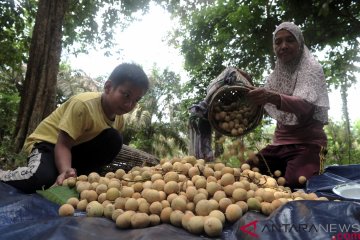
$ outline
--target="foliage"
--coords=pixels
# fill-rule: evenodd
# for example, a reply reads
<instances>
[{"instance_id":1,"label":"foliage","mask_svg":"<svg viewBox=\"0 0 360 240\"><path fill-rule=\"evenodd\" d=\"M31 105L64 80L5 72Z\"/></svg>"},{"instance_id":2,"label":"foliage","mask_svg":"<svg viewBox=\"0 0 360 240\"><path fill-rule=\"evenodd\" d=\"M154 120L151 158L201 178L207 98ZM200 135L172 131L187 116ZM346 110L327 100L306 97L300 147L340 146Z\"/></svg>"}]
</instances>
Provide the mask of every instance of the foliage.
<instances>
[{"instance_id":1,"label":"foliage","mask_svg":"<svg viewBox=\"0 0 360 240\"><path fill-rule=\"evenodd\" d=\"M132 113L127 115L126 120L127 124L124 133L124 140L125 144L130 143L136 147L145 151L161 157L166 156L172 156L179 153L186 152L187 146L184 136L186 135L186 127L179 119L174 106L180 101L181 93L180 79L178 75L166 69L162 71L154 67L150 76L151 86L149 91L139 103L138 107Z\"/></svg>"},{"instance_id":2,"label":"foliage","mask_svg":"<svg viewBox=\"0 0 360 240\"><path fill-rule=\"evenodd\" d=\"M336 122L330 121L328 125L325 128L326 133L328 138L328 153L326 157L326 165L336 164L343 165L341 164L360 163L360 148L359 141L360 137L359 133L360 133L359 129L360 119L359 121L355 122L353 131L351 131L352 135L352 139L350 149L347 143L346 145L347 139L347 135L346 126L341 122Z\"/></svg>"},{"instance_id":3,"label":"foliage","mask_svg":"<svg viewBox=\"0 0 360 240\"><path fill-rule=\"evenodd\" d=\"M101 91L102 87L101 79L96 79L94 80L87 75L86 73L81 70L75 70L71 68L68 64L61 64L58 76L57 91L56 101L57 105L58 105L64 102L72 96L82 92L94 91L93 92Z\"/></svg>"},{"instance_id":4,"label":"foliage","mask_svg":"<svg viewBox=\"0 0 360 240\"><path fill-rule=\"evenodd\" d=\"M18 95L16 87L13 83L13 81L16 81L17 77L13 75L8 72L0 72L0 142L5 138L10 137L13 131L15 123L18 106L20 99L19 95Z\"/></svg>"},{"instance_id":5,"label":"foliage","mask_svg":"<svg viewBox=\"0 0 360 240\"><path fill-rule=\"evenodd\" d=\"M31 36L30 32L33 24L35 13L34 15L35 1L31 0L31 1L20 0L16 1L12 0L0 0L0 24L1 28L0 37L0 49L2 50L0 54L0 71L7 71L11 69L12 72L21 72L22 66L27 60Z\"/></svg>"},{"instance_id":6,"label":"foliage","mask_svg":"<svg viewBox=\"0 0 360 240\"><path fill-rule=\"evenodd\" d=\"M355 74L360 72L360 68L356 64L360 59L360 54L358 50L359 43L355 38L339 46L329 50L326 57L327 60L323 62L324 70L327 77L327 82L335 87L335 89L340 89L342 101L342 110L343 114L344 128L337 126L333 126L333 123L330 123L329 132L334 134L330 137L334 137L335 129L341 128L343 132L341 146L338 145L337 138L333 139L334 146L330 145L335 158L339 153L342 159L334 158L335 161L339 161L347 159L349 163L355 156L355 161L356 159L357 148L353 144L353 135L351 131L351 126L347 103L348 91L352 85L356 83L356 76Z\"/></svg>"},{"instance_id":7,"label":"foliage","mask_svg":"<svg viewBox=\"0 0 360 240\"><path fill-rule=\"evenodd\" d=\"M13 145L12 135L15 125L16 119L20 98L18 91L19 84L22 80L23 76L21 72L19 73L10 68L5 67L1 68L0 66L0 164L1 168L6 169L11 169L14 167L25 163L25 157L21 154L15 154L13 150L14 144ZM8 65L11 65L10 61Z\"/></svg>"},{"instance_id":8,"label":"foliage","mask_svg":"<svg viewBox=\"0 0 360 240\"><path fill-rule=\"evenodd\" d=\"M2 50L0 54L0 144L0 157L8 154L8 159L10 159L7 164L10 165L14 163L16 157L9 153L12 148L12 135L15 125L18 106L20 100L19 91L23 78L23 63L26 62L28 55L28 50L31 38L29 32L32 25L32 18L34 11L33 12L31 1L0 0L0 25L2 30L0 32L0 49Z\"/></svg>"},{"instance_id":9,"label":"foliage","mask_svg":"<svg viewBox=\"0 0 360 240\"><path fill-rule=\"evenodd\" d=\"M357 136L354 141L355 141L355 143L359 148L360 146L359 147L360 143L360 119L356 120L353 126L353 130L354 136Z\"/></svg>"},{"instance_id":10,"label":"foliage","mask_svg":"<svg viewBox=\"0 0 360 240\"><path fill-rule=\"evenodd\" d=\"M14 147L12 139L8 136L7 136L1 140L0 149L0 169L7 170L12 170L19 166L23 166L26 165L27 160L26 162L27 157L23 152L19 153L15 153L13 150Z\"/></svg>"}]
</instances>

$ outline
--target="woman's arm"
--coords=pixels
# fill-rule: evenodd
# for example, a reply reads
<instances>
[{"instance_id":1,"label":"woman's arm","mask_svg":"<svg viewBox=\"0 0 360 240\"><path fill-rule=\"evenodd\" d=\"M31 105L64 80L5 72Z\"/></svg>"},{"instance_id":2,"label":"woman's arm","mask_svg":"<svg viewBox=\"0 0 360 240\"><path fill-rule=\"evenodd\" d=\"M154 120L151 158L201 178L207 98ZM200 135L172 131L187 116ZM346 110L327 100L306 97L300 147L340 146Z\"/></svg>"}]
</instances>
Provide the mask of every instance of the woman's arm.
<instances>
[{"instance_id":1,"label":"woman's arm","mask_svg":"<svg viewBox=\"0 0 360 240\"><path fill-rule=\"evenodd\" d=\"M284 94L280 94L263 88L255 88L248 92L247 96L254 104L261 105L268 103L275 105L279 110L295 114L299 119L299 121L303 121L309 118L313 115L314 107L312 104L301 98L296 96L289 96Z\"/></svg>"},{"instance_id":2,"label":"woman's arm","mask_svg":"<svg viewBox=\"0 0 360 240\"><path fill-rule=\"evenodd\" d=\"M312 115L313 113L314 107L315 106L310 103L299 97L295 96L281 95L281 107L278 109L280 110L288 112L293 113L296 115Z\"/></svg>"}]
</instances>

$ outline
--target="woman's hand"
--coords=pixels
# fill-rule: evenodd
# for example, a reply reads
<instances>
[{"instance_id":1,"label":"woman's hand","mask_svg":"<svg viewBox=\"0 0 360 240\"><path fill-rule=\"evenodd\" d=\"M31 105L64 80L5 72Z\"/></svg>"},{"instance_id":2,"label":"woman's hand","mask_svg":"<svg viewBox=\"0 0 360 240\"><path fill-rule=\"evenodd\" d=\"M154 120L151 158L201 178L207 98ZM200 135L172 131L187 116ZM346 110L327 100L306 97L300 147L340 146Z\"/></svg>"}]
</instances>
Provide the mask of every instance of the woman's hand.
<instances>
[{"instance_id":1,"label":"woman's hand","mask_svg":"<svg viewBox=\"0 0 360 240\"><path fill-rule=\"evenodd\" d=\"M267 103L271 103L277 106L278 107L280 107L281 103L281 99L279 94L275 92L273 92L262 87L258 88L253 87L248 93L247 96L250 101L257 105L263 105Z\"/></svg>"},{"instance_id":2,"label":"woman's hand","mask_svg":"<svg viewBox=\"0 0 360 240\"><path fill-rule=\"evenodd\" d=\"M70 168L65 171L61 173L60 174L57 178L56 183L54 184L58 185L62 185L63 181L67 178L71 177L75 177L77 176L76 169L72 168Z\"/></svg>"}]
</instances>

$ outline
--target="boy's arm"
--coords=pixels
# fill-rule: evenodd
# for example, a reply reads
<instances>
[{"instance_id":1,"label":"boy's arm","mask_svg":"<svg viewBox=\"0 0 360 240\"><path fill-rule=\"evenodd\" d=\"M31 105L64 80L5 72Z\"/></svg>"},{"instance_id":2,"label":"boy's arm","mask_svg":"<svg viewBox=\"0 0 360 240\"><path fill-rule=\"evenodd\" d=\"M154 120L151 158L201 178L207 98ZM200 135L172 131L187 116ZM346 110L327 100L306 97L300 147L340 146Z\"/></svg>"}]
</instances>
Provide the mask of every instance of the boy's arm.
<instances>
[{"instance_id":1,"label":"boy's arm","mask_svg":"<svg viewBox=\"0 0 360 240\"><path fill-rule=\"evenodd\" d=\"M55 163L59 173L59 176L57 177L56 184L61 185L64 180L65 179L69 177L75 177L76 175L76 171L75 169L71 167L72 158L71 153L71 149L74 144L74 140L64 131L60 131L59 133L57 142L55 146Z\"/></svg>"}]
</instances>

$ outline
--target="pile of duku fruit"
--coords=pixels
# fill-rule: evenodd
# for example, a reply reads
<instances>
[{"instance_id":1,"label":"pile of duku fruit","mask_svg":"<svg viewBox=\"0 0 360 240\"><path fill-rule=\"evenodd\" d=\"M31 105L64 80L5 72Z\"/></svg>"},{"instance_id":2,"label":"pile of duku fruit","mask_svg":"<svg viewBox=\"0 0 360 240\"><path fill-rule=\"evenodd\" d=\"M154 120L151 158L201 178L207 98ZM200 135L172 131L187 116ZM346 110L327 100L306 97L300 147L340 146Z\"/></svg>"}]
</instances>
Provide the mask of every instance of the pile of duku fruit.
<instances>
[{"instance_id":1,"label":"pile of duku fruit","mask_svg":"<svg viewBox=\"0 0 360 240\"><path fill-rule=\"evenodd\" d=\"M81 175L75 178L69 178L64 181L63 185L76 188L80 198L71 198L59 208L59 216L72 216L76 208L79 211L86 211L86 215L90 217L105 217L113 220L118 228L124 229L131 228L143 228L165 223L169 223L177 227L181 227L194 234L206 234L211 237L221 235L225 222L236 222L246 211L258 211L269 216L273 211L289 201L300 200L328 200L323 197L318 197L313 193L307 194L303 192L293 192L288 188L281 185L283 181L278 173L271 177L252 170L248 164L242 164L240 168L227 167L222 163L207 163L202 159L197 159L191 155L180 158L162 159L159 165L152 167L135 167L127 173L120 168L115 172L108 172L104 177L95 172L85 175Z\"/></svg>"}]
</instances>

